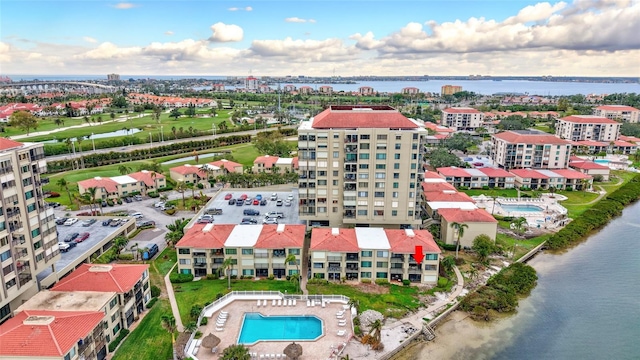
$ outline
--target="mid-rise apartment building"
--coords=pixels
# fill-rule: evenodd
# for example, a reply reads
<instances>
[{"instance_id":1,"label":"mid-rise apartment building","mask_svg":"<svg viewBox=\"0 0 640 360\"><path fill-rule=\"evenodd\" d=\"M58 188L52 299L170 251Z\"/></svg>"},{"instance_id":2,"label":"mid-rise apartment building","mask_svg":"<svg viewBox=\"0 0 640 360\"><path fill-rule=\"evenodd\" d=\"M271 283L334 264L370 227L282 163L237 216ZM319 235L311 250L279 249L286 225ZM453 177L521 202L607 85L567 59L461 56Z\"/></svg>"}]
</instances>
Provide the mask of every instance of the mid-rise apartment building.
<instances>
[{"instance_id":1,"label":"mid-rise apartment building","mask_svg":"<svg viewBox=\"0 0 640 360\"><path fill-rule=\"evenodd\" d=\"M442 110L441 121L441 125L448 127L456 131L464 130L467 131L474 131L478 128L481 127L484 121L484 113L481 112L473 108L465 107L457 107L455 108L447 108Z\"/></svg>"},{"instance_id":2,"label":"mid-rise apartment building","mask_svg":"<svg viewBox=\"0 0 640 360\"><path fill-rule=\"evenodd\" d=\"M490 151L490 155L495 164L506 170L522 168L553 169L562 169L567 168L570 156L572 146L571 142L543 132L526 130L514 130L512 131L507 131L492 135L492 145Z\"/></svg>"},{"instance_id":3,"label":"mid-rise apartment building","mask_svg":"<svg viewBox=\"0 0 640 360\"><path fill-rule=\"evenodd\" d=\"M298 150L300 218L307 221L309 225L340 227L348 225L394 228L414 226L420 224L419 195L420 149L427 132L418 122L408 119L396 110L388 106L332 106L308 121L302 122L298 130Z\"/></svg>"},{"instance_id":4,"label":"mid-rise apartment building","mask_svg":"<svg viewBox=\"0 0 640 360\"><path fill-rule=\"evenodd\" d=\"M0 265L3 269L0 273L0 323L8 318L15 309L38 291L36 275L45 270L51 269L60 258L53 208L47 208L44 201L41 175L47 171L43 144L17 142L0 137Z\"/></svg>"},{"instance_id":5,"label":"mid-rise apartment building","mask_svg":"<svg viewBox=\"0 0 640 360\"><path fill-rule=\"evenodd\" d=\"M132 193L138 193L145 194L149 192L155 191L166 186L166 180L165 175L151 171L143 170L132 174L106 178L99 177L83 180L78 182L78 186L80 195L84 194L91 188L96 188L95 199L117 199L123 197L128 196Z\"/></svg>"},{"instance_id":6,"label":"mid-rise apartment building","mask_svg":"<svg viewBox=\"0 0 640 360\"><path fill-rule=\"evenodd\" d=\"M364 228L347 229L343 228L314 228L312 232L310 249L311 263L310 273L312 277L339 280L343 278L350 280L369 280L382 279L390 281L397 281L408 280L413 283L432 284L437 282L440 250L430 233L426 230L398 229ZM424 257L418 264L415 258L416 246L421 246Z\"/></svg>"},{"instance_id":7,"label":"mid-rise apartment building","mask_svg":"<svg viewBox=\"0 0 640 360\"><path fill-rule=\"evenodd\" d=\"M443 85L441 88L441 94L442 96L449 95L453 95L454 93L461 92L463 88L461 87L463 86L449 85Z\"/></svg>"},{"instance_id":8,"label":"mid-rise apartment building","mask_svg":"<svg viewBox=\"0 0 640 360\"><path fill-rule=\"evenodd\" d=\"M620 134L620 129L621 123L614 120L603 117L591 115L572 115L557 120L556 125L556 135L563 139L574 141L581 141L588 140L609 142L617 140Z\"/></svg>"},{"instance_id":9,"label":"mid-rise apartment building","mask_svg":"<svg viewBox=\"0 0 640 360\"><path fill-rule=\"evenodd\" d=\"M622 122L637 123L640 121L640 110L630 106L620 105L602 105L604 106L599 106L594 109L594 115L611 119L621 120Z\"/></svg>"}]
</instances>

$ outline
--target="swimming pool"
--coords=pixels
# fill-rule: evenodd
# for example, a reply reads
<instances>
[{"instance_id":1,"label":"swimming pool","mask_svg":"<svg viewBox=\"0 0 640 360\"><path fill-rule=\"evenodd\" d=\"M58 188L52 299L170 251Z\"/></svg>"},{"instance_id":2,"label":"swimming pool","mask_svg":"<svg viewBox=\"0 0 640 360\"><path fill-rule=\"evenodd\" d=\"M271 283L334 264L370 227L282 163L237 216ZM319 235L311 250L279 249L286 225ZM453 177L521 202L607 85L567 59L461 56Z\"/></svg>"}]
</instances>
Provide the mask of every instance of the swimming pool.
<instances>
[{"instance_id":1,"label":"swimming pool","mask_svg":"<svg viewBox=\"0 0 640 360\"><path fill-rule=\"evenodd\" d=\"M311 341L315 340L321 336L323 332L322 320L315 316L265 316L259 313L245 313L242 324L238 340L238 344L252 345L260 341Z\"/></svg>"},{"instance_id":2,"label":"swimming pool","mask_svg":"<svg viewBox=\"0 0 640 360\"><path fill-rule=\"evenodd\" d=\"M527 204L501 204L502 209L507 212L542 212L543 208L540 207L535 205Z\"/></svg>"},{"instance_id":3,"label":"swimming pool","mask_svg":"<svg viewBox=\"0 0 640 360\"><path fill-rule=\"evenodd\" d=\"M598 159L594 160L595 163L602 164L606 164L608 165L610 161L611 160L605 159Z\"/></svg>"}]
</instances>

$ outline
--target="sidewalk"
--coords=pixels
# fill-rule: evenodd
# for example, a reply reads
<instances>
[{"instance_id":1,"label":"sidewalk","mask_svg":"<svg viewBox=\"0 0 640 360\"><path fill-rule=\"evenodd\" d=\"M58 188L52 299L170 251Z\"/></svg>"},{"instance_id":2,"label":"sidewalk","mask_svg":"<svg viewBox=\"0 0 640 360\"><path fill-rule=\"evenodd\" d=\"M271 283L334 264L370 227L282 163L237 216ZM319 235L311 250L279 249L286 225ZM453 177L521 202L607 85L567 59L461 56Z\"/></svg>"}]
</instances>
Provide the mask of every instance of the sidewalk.
<instances>
[{"instance_id":1,"label":"sidewalk","mask_svg":"<svg viewBox=\"0 0 640 360\"><path fill-rule=\"evenodd\" d=\"M180 315L179 310L171 282L170 281L170 275L178 264L177 261L168 273L164 278L167 295L169 299L176 326L178 332L184 332L184 327Z\"/></svg>"}]
</instances>

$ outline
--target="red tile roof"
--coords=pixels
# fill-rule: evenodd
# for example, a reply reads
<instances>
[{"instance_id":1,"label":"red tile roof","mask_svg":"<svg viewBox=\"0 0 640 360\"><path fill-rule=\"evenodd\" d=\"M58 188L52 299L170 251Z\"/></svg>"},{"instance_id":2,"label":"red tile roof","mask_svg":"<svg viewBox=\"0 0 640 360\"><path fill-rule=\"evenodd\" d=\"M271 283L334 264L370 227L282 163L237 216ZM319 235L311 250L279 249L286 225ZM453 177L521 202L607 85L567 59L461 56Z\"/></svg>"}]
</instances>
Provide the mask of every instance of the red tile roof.
<instances>
[{"instance_id":1,"label":"red tile roof","mask_svg":"<svg viewBox=\"0 0 640 360\"><path fill-rule=\"evenodd\" d=\"M403 229L384 229L388 240L391 247L390 251L394 253L414 254L416 245L422 246L423 253L441 253L441 251L430 233L426 230L411 230L407 232ZM409 236L408 233L413 233L413 236Z\"/></svg>"},{"instance_id":2,"label":"red tile roof","mask_svg":"<svg viewBox=\"0 0 640 360\"><path fill-rule=\"evenodd\" d=\"M599 110L612 111L637 111L639 110L635 108L630 106L620 105L602 105L595 108Z\"/></svg>"},{"instance_id":3,"label":"red tile roof","mask_svg":"<svg viewBox=\"0 0 640 360\"><path fill-rule=\"evenodd\" d=\"M493 178L506 177L504 178L509 177L513 178L514 177L511 173L503 169L486 167L477 169L489 177Z\"/></svg>"},{"instance_id":4,"label":"red tile roof","mask_svg":"<svg viewBox=\"0 0 640 360\"><path fill-rule=\"evenodd\" d=\"M632 136L628 136L620 135L619 138L619 140L621 140L636 143L640 143L640 138L639 138Z\"/></svg>"},{"instance_id":5,"label":"red tile roof","mask_svg":"<svg viewBox=\"0 0 640 360\"><path fill-rule=\"evenodd\" d=\"M523 134L512 131L506 131L496 134L494 134L493 137L504 140L510 143L537 144L551 144L560 145L571 144L571 142L566 140L561 139L553 135L541 133L542 134Z\"/></svg>"},{"instance_id":6,"label":"red tile roof","mask_svg":"<svg viewBox=\"0 0 640 360\"><path fill-rule=\"evenodd\" d=\"M243 165L229 160L223 159L217 161L211 162L209 164L220 167L225 169L229 172L234 172L236 167L241 167L242 169Z\"/></svg>"},{"instance_id":7,"label":"red tile roof","mask_svg":"<svg viewBox=\"0 0 640 360\"><path fill-rule=\"evenodd\" d=\"M493 223L497 223L496 219L486 211L483 209L475 209L471 210L457 209L439 209L438 214L449 223L454 222L462 223L477 222Z\"/></svg>"},{"instance_id":8,"label":"red tile roof","mask_svg":"<svg viewBox=\"0 0 640 360\"><path fill-rule=\"evenodd\" d=\"M92 291L125 293L134 287L134 286L141 278L143 273L148 270L149 265L127 264L108 264L103 265L91 264L83 264L60 281L50 290L55 291Z\"/></svg>"},{"instance_id":9,"label":"red tile roof","mask_svg":"<svg viewBox=\"0 0 640 360\"><path fill-rule=\"evenodd\" d=\"M457 192L450 192L425 192L425 197L428 202L468 202L475 203L475 201L466 194Z\"/></svg>"},{"instance_id":10,"label":"red tile roof","mask_svg":"<svg viewBox=\"0 0 640 360\"><path fill-rule=\"evenodd\" d=\"M592 161L577 161L573 162L570 162L569 165L570 167L578 169L591 170L609 170L609 167L596 163Z\"/></svg>"},{"instance_id":11,"label":"red tile roof","mask_svg":"<svg viewBox=\"0 0 640 360\"><path fill-rule=\"evenodd\" d=\"M423 178L426 179L444 179L443 176L435 172L431 171L425 171Z\"/></svg>"},{"instance_id":12,"label":"red tile roof","mask_svg":"<svg viewBox=\"0 0 640 360\"><path fill-rule=\"evenodd\" d=\"M407 118L396 110L389 106L376 106L354 105L349 106L342 105L338 106L332 106L315 116L312 127L318 129L343 128L388 128L411 129L418 128L418 125Z\"/></svg>"},{"instance_id":13,"label":"red tile roof","mask_svg":"<svg viewBox=\"0 0 640 360\"><path fill-rule=\"evenodd\" d=\"M261 156L257 157L254 161L254 164L264 164L265 169L266 168L272 168L274 164L278 161L279 157L277 156L263 155L265 156Z\"/></svg>"},{"instance_id":14,"label":"red tile roof","mask_svg":"<svg viewBox=\"0 0 640 360\"><path fill-rule=\"evenodd\" d=\"M0 150L5 150L10 149L19 148L23 146L23 143L22 143L5 138L0 138Z\"/></svg>"},{"instance_id":15,"label":"red tile roof","mask_svg":"<svg viewBox=\"0 0 640 360\"><path fill-rule=\"evenodd\" d=\"M131 177L135 179L140 182L145 182L143 183L147 186L155 186L155 180L162 179L166 178L163 174L145 170L141 170L143 171L136 172L128 175Z\"/></svg>"},{"instance_id":16,"label":"red tile roof","mask_svg":"<svg viewBox=\"0 0 640 360\"><path fill-rule=\"evenodd\" d=\"M355 229L335 228L312 228L310 250L321 251L348 252L359 252L360 248L359 248L355 232ZM334 235L334 231L337 231L337 235Z\"/></svg>"},{"instance_id":17,"label":"red tile roof","mask_svg":"<svg viewBox=\"0 0 640 360\"><path fill-rule=\"evenodd\" d=\"M593 178L591 176L575 170L569 169L554 169L553 172L558 174L562 176L566 179L589 179Z\"/></svg>"},{"instance_id":18,"label":"red tile roof","mask_svg":"<svg viewBox=\"0 0 640 360\"><path fill-rule=\"evenodd\" d=\"M254 247L254 248L269 249L296 248L302 248L303 246L306 229L306 225L291 225L279 224L277 225L264 225ZM277 230L279 229L283 230L280 232Z\"/></svg>"},{"instance_id":19,"label":"red tile roof","mask_svg":"<svg viewBox=\"0 0 640 360\"><path fill-rule=\"evenodd\" d=\"M456 167L442 167L436 169L440 175L444 176L445 177L470 177L471 175L464 169Z\"/></svg>"},{"instance_id":20,"label":"red tile roof","mask_svg":"<svg viewBox=\"0 0 640 360\"><path fill-rule=\"evenodd\" d=\"M595 141L593 140L583 140L579 141L576 141L572 143L576 146L593 146L597 147L608 146L608 143Z\"/></svg>"},{"instance_id":21,"label":"red tile roof","mask_svg":"<svg viewBox=\"0 0 640 360\"><path fill-rule=\"evenodd\" d=\"M636 147L638 146L634 143L632 143L625 141L619 140L615 140L617 141L614 141L614 145L618 147Z\"/></svg>"},{"instance_id":22,"label":"red tile roof","mask_svg":"<svg viewBox=\"0 0 640 360\"><path fill-rule=\"evenodd\" d=\"M549 179L549 177L537 171L530 169L513 169L512 168L511 173L521 178L526 179L524 178L539 179Z\"/></svg>"},{"instance_id":23,"label":"red tile roof","mask_svg":"<svg viewBox=\"0 0 640 360\"><path fill-rule=\"evenodd\" d=\"M298 169L299 167L299 156L298 158L297 156L292 158L292 163L293 169Z\"/></svg>"},{"instance_id":24,"label":"red tile roof","mask_svg":"<svg viewBox=\"0 0 640 360\"><path fill-rule=\"evenodd\" d=\"M109 193L117 193L117 187L118 183L111 179L107 178L95 177L95 178L79 181L77 184L86 190L87 189L95 187L96 188L103 188Z\"/></svg>"},{"instance_id":25,"label":"red tile roof","mask_svg":"<svg viewBox=\"0 0 640 360\"><path fill-rule=\"evenodd\" d=\"M232 230L237 226L233 224L217 224L205 232L203 230L208 224L194 224L183 236L176 245L176 248L186 248L209 249L220 249L224 247L224 244Z\"/></svg>"},{"instance_id":26,"label":"red tile roof","mask_svg":"<svg viewBox=\"0 0 640 360\"><path fill-rule=\"evenodd\" d=\"M206 173L201 171L200 167L194 165L187 164L176 167L170 168L170 171L183 175L192 174L198 174L202 177L206 177Z\"/></svg>"},{"instance_id":27,"label":"red tile roof","mask_svg":"<svg viewBox=\"0 0 640 360\"><path fill-rule=\"evenodd\" d=\"M569 161L585 161L585 159L579 157L574 155L571 155L569 159Z\"/></svg>"},{"instance_id":28,"label":"red tile roof","mask_svg":"<svg viewBox=\"0 0 640 360\"><path fill-rule=\"evenodd\" d=\"M603 117L599 117L590 115L572 115L560 119L567 122L576 123L588 123L609 124L619 124L617 121Z\"/></svg>"},{"instance_id":29,"label":"red tile roof","mask_svg":"<svg viewBox=\"0 0 640 360\"><path fill-rule=\"evenodd\" d=\"M447 108L441 111L444 113L459 114L476 114L482 113L476 109L470 108Z\"/></svg>"},{"instance_id":30,"label":"red tile roof","mask_svg":"<svg viewBox=\"0 0 640 360\"><path fill-rule=\"evenodd\" d=\"M455 191L456 189L454 186L446 182L423 182L421 183L423 191L423 192L427 193L428 192L442 192L445 190L451 190Z\"/></svg>"},{"instance_id":31,"label":"red tile roof","mask_svg":"<svg viewBox=\"0 0 640 360\"><path fill-rule=\"evenodd\" d=\"M64 356L82 339L90 335L94 328L100 324L105 315L103 312L89 312L30 310L20 312L0 326L0 356L15 357L22 357L29 359L45 357L60 358Z\"/></svg>"}]
</instances>

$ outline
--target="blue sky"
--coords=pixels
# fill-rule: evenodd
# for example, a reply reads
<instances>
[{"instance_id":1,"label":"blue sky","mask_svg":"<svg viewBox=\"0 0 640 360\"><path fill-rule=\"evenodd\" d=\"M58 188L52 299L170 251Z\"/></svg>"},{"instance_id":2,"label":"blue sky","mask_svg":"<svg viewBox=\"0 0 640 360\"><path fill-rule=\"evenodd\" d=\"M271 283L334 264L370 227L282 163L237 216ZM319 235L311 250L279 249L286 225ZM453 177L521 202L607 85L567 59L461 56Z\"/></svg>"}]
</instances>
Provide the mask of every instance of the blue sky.
<instances>
[{"instance_id":1,"label":"blue sky","mask_svg":"<svg viewBox=\"0 0 640 360\"><path fill-rule=\"evenodd\" d=\"M93 0L75 1L47 1L3 0L0 10L0 71L4 74L94 74L107 73L163 75L244 75L251 71L257 75L285 75L289 74L328 75L334 71L339 75L401 75L422 74L445 75L475 74L498 75L546 75L640 76L640 3L636 0L576 0L572 2L498 1L328 1L310 0L288 1L136 1L126 2Z\"/></svg>"}]
</instances>

